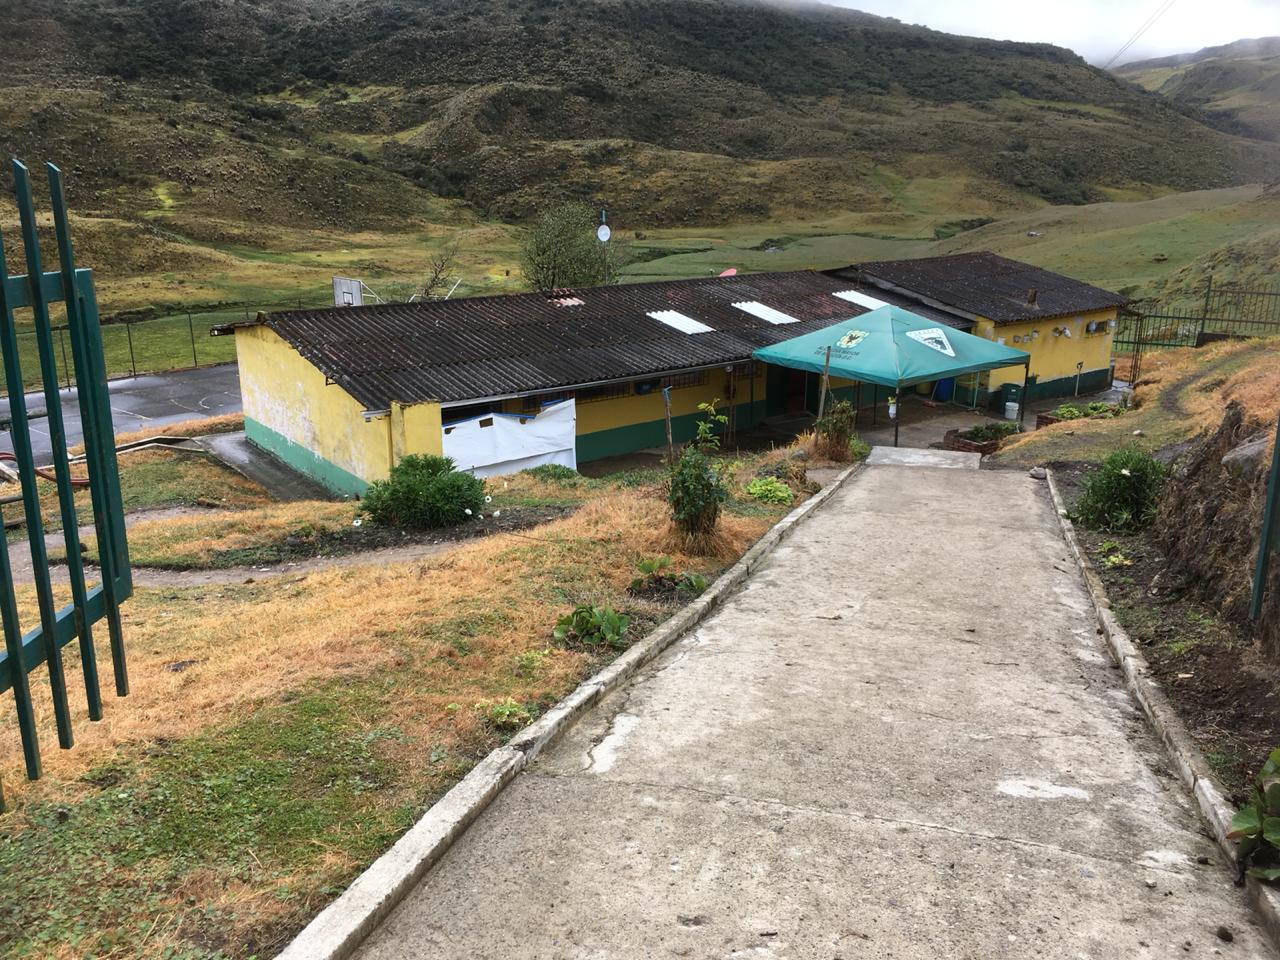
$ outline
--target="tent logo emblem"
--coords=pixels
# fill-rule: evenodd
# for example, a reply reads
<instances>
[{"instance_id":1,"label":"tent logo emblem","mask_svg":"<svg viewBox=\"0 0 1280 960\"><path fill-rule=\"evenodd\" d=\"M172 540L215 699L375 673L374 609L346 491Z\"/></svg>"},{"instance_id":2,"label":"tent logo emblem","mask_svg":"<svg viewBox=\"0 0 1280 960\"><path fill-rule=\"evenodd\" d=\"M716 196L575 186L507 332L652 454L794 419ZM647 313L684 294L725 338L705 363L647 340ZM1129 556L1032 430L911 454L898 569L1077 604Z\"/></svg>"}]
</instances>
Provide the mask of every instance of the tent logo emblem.
<instances>
[{"instance_id":1,"label":"tent logo emblem","mask_svg":"<svg viewBox=\"0 0 1280 960\"><path fill-rule=\"evenodd\" d=\"M864 340L868 335L868 331L858 330L849 330L836 342L835 346L843 348L851 348L856 346Z\"/></svg>"},{"instance_id":2,"label":"tent logo emblem","mask_svg":"<svg viewBox=\"0 0 1280 960\"><path fill-rule=\"evenodd\" d=\"M932 349L954 358L956 354L945 333L942 329L937 327L924 329L907 331L907 336Z\"/></svg>"}]
</instances>

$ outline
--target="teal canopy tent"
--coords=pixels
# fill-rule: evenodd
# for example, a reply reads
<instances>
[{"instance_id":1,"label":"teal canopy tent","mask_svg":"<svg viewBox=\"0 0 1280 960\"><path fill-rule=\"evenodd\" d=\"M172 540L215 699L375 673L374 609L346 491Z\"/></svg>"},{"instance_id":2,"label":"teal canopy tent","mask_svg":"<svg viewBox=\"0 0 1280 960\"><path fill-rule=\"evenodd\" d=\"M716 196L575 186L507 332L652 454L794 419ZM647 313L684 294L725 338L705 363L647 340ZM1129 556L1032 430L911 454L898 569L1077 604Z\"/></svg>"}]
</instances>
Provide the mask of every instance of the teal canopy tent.
<instances>
[{"instance_id":1,"label":"teal canopy tent","mask_svg":"<svg viewBox=\"0 0 1280 960\"><path fill-rule=\"evenodd\" d=\"M1019 401L1019 420L1022 416L1030 354L948 327L944 327L901 308L887 305L831 326L753 352L753 357L765 363L899 389L924 382L1015 365L1024 366L1024 382ZM895 446L897 441L897 422L895 417Z\"/></svg>"}]
</instances>

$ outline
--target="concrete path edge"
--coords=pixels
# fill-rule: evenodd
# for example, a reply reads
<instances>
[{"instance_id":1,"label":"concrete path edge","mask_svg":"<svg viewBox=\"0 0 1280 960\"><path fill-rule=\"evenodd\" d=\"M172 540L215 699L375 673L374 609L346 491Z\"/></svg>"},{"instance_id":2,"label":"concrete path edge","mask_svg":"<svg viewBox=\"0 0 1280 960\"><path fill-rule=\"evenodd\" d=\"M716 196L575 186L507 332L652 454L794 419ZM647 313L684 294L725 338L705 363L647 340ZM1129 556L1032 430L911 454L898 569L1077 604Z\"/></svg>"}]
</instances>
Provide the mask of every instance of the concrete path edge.
<instances>
[{"instance_id":1,"label":"concrete path edge","mask_svg":"<svg viewBox=\"0 0 1280 960\"><path fill-rule=\"evenodd\" d=\"M277 960L346 960L375 927L398 904L497 795L534 758L563 735L589 708L624 683L722 605L725 600L798 525L864 467L858 462L839 473L834 480L782 518L700 596L669 618L501 747L494 750L426 812L388 851L361 873L339 897L324 909L277 956Z\"/></svg>"},{"instance_id":2,"label":"concrete path edge","mask_svg":"<svg viewBox=\"0 0 1280 960\"><path fill-rule=\"evenodd\" d=\"M1239 864L1235 842L1226 837L1235 810L1225 797L1206 760L1155 679L1145 658L1113 614L1104 584L1080 543L1051 469L1046 468L1046 479L1063 534L1078 567L1095 611L1099 625L1113 659L1124 675L1126 685L1140 705L1150 725L1164 745L1181 780L1194 795L1201 814L1219 847L1232 864ZM1272 942L1280 948L1280 891L1253 878L1247 878L1246 885L1249 898Z\"/></svg>"}]
</instances>

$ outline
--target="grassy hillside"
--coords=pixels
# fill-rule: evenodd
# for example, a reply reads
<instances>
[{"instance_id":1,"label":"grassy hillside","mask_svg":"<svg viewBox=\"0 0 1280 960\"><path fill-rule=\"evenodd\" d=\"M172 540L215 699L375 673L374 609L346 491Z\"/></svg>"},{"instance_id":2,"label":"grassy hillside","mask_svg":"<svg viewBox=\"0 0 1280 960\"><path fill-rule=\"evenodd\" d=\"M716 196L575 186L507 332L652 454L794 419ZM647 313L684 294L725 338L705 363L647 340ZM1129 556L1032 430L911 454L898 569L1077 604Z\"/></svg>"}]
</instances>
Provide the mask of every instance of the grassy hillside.
<instances>
[{"instance_id":1,"label":"grassy hillside","mask_svg":"<svg viewBox=\"0 0 1280 960\"><path fill-rule=\"evenodd\" d=\"M1184 193L1136 203L1108 203L1075 207L1056 207L1020 215L964 233L930 248L939 252L959 252L985 249L1064 272L1140 298L1154 298L1169 305L1191 306L1203 292L1204 279L1210 272L1219 278L1272 285L1280 271L1280 188L1255 186Z\"/></svg>"},{"instance_id":2,"label":"grassy hillside","mask_svg":"<svg viewBox=\"0 0 1280 960\"><path fill-rule=\"evenodd\" d=\"M1207 121L1220 129L1257 139L1280 140L1280 36L1240 41L1222 46L1207 48L1195 53L1135 62L1115 69L1118 75L1187 107L1196 108Z\"/></svg>"},{"instance_id":3,"label":"grassy hillside","mask_svg":"<svg viewBox=\"0 0 1280 960\"><path fill-rule=\"evenodd\" d=\"M1110 190L1152 191L1223 186L1262 177L1276 151L1210 130L1167 104L1055 47L956 37L835 8L783 8L749 0L364 0L281 0L196 4L180 0L37 0L0 7L0 33L18 39L0 51L0 148L26 156L59 157L75 171L79 203L128 218L148 210L195 239L265 240L274 225L374 228L448 216L440 198L460 198L485 218L521 218L539 204L566 196L591 197L648 226L751 220L842 209L895 208L883 176L951 177L970 206L1099 200Z\"/></svg>"},{"instance_id":4,"label":"grassy hillside","mask_svg":"<svg viewBox=\"0 0 1280 960\"><path fill-rule=\"evenodd\" d=\"M1150 284L1171 269L1240 239L1251 215L1204 212L1183 223L1169 192L1205 188L1185 201L1194 209L1271 174L1280 146L1214 131L1165 98L1108 75L1061 48L956 37L836 8L769 5L751 0L233 0L0 0L0 137L0 152L58 161L67 172L80 261L96 269L104 312L117 316L179 315L142 337L147 366L187 362L186 311L199 329L257 309L327 302L333 274L358 275L377 290L414 281L435 249L458 240L460 295L516 289L519 222L537 206L574 196L601 203L635 255L628 277L698 276L723 270L823 266L928 252L937 237L957 235L949 244L1004 243L1018 256L1019 225L1069 220L1077 243L1048 243L1028 258L1114 286ZM1170 236L1162 267L1140 263L1147 226ZM230 343L201 339L201 358L222 358ZM13 212L0 194L0 230L13 237ZM1111 226L1113 203L1118 223L1138 215L1133 231ZM962 231L993 220L1010 223L971 234Z\"/></svg>"}]
</instances>

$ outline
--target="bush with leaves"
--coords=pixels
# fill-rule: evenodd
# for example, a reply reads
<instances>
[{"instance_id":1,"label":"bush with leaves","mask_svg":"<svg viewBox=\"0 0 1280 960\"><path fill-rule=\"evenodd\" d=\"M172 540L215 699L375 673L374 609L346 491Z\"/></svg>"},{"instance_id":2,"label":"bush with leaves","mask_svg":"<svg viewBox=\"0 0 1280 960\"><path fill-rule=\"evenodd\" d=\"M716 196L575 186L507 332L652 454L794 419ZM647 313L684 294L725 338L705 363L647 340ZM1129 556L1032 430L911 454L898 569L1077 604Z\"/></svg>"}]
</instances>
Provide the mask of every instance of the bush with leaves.
<instances>
[{"instance_id":1,"label":"bush with leaves","mask_svg":"<svg viewBox=\"0 0 1280 960\"><path fill-rule=\"evenodd\" d=\"M1280 880L1280 748L1272 750L1256 779L1250 802L1239 810L1233 817L1228 838L1238 841L1241 868L1250 875L1269 882Z\"/></svg>"},{"instance_id":2,"label":"bush with leaves","mask_svg":"<svg viewBox=\"0 0 1280 960\"><path fill-rule=\"evenodd\" d=\"M629 616L617 613L612 608L583 604L558 620L553 630L553 638L566 647L596 651L608 648L621 649L626 647L625 634L630 621Z\"/></svg>"},{"instance_id":3,"label":"bush with leaves","mask_svg":"<svg viewBox=\"0 0 1280 960\"><path fill-rule=\"evenodd\" d=\"M632 579L627 592L636 597L697 596L707 589L708 583L705 577L693 571L677 574L668 572L671 562L670 557L664 555L641 559L637 564L637 570L641 575Z\"/></svg>"},{"instance_id":4,"label":"bush with leaves","mask_svg":"<svg viewBox=\"0 0 1280 960\"><path fill-rule=\"evenodd\" d=\"M838 462L847 462L850 458L850 443L853 438L856 412L852 404L845 400L832 401L820 419L815 422L816 442L815 447L819 455Z\"/></svg>"},{"instance_id":5,"label":"bush with leaves","mask_svg":"<svg viewBox=\"0 0 1280 960\"><path fill-rule=\"evenodd\" d=\"M773 477L756 477L749 482L746 487L746 494L759 502L787 505L792 504L793 494L789 486L778 479Z\"/></svg>"},{"instance_id":6,"label":"bush with leaves","mask_svg":"<svg viewBox=\"0 0 1280 960\"><path fill-rule=\"evenodd\" d=\"M479 514L485 498L483 481L473 475L455 470L455 461L446 457L427 455L408 455L393 467L387 480L373 482L363 497L362 508L375 522L390 526L425 529L453 526Z\"/></svg>"},{"instance_id":7,"label":"bush with leaves","mask_svg":"<svg viewBox=\"0 0 1280 960\"><path fill-rule=\"evenodd\" d=\"M967 430L963 435L968 439L978 443L985 443L993 440L1001 441L1014 434L1021 432L1022 428L1019 423L1012 421L994 421L977 425Z\"/></svg>"},{"instance_id":8,"label":"bush with leaves","mask_svg":"<svg viewBox=\"0 0 1280 960\"><path fill-rule=\"evenodd\" d=\"M713 531L719 516L720 506L728 499L729 490L716 468L709 454L719 449L720 440L717 430L725 424L728 418L716 411L716 401L698 406L705 416L698 422L696 438L685 448L672 468L668 489L668 501L673 522L684 535L693 540L704 539Z\"/></svg>"},{"instance_id":9,"label":"bush with leaves","mask_svg":"<svg viewBox=\"0 0 1280 960\"><path fill-rule=\"evenodd\" d=\"M1167 473L1167 467L1145 451L1131 446L1116 451L1107 456L1099 467L1084 477L1081 483L1082 493L1075 507L1073 518L1088 526L1118 532L1132 532L1143 528L1154 519L1159 494Z\"/></svg>"},{"instance_id":10,"label":"bush with leaves","mask_svg":"<svg viewBox=\"0 0 1280 960\"><path fill-rule=\"evenodd\" d=\"M585 478L575 470L560 464L549 463L526 469L524 472L538 480L559 486L568 487L578 486L584 482Z\"/></svg>"},{"instance_id":11,"label":"bush with leaves","mask_svg":"<svg viewBox=\"0 0 1280 960\"><path fill-rule=\"evenodd\" d=\"M721 504L728 500L729 490L715 469L710 457L699 448L691 446L683 451L672 470L669 486L668 497L672 519L681 532L691 538L704 538L713 531L718 520Z\"/></svg>"}]
</instances>

